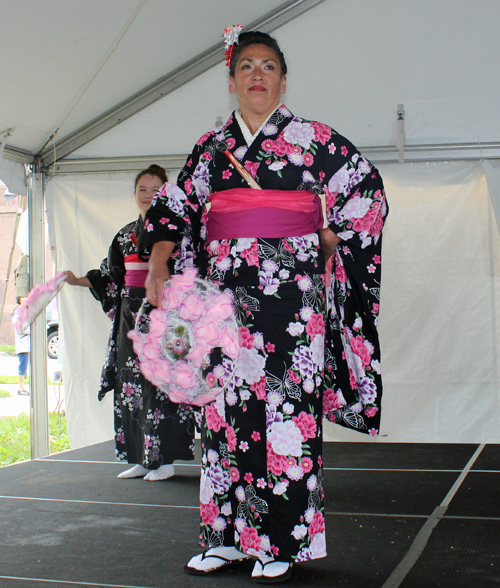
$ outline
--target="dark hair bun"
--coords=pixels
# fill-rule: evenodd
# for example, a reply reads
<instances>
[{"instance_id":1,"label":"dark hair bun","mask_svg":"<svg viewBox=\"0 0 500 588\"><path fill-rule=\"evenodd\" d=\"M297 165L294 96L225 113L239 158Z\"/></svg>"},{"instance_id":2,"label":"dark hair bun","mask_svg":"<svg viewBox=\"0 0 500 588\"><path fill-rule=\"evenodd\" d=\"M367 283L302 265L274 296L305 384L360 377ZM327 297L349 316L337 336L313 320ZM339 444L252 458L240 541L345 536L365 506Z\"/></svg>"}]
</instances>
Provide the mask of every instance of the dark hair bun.
<instances>
[{"instance_id":1,"label":"dark hair bun","mask_svg":"<svg viewBox=\"0 0 500 588\"><path fill-rule=\"evenodd\" d=\"M160 173L166 175L166 169L156 164L151 164L147 170L145 170L151 173Z\"/></svg>"},{"instance_id":2,"label":"dark hair bun","mask_svg":"<svg viewBox=\"0 0 500 588\"><path fill-rule=\"evenodd\" d=\"M167 174L166 169L156 164L151 164L148 168L143 170L136 176L135 181L135 189L141 177L148 174L156 176L164 183L168 181L168 177Z\"/></svg>"}]
</instances>

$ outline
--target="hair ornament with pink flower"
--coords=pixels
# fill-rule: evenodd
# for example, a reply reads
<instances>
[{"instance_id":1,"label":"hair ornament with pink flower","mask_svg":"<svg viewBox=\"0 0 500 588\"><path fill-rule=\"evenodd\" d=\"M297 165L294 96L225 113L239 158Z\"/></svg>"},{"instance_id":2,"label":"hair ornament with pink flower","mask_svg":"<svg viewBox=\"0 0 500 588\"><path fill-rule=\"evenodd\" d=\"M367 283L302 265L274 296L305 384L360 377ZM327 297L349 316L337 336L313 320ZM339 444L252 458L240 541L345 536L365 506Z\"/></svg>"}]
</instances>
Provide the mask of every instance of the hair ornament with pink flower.
<instances>
[{"instance_id":1,"label":"hair ornament with pink flower","mask_svg":"<svg viewBox=\"0 0 500 588\"><path fill-rule=\"evenodd\" d=\"M149 304L145 300L138 313L134 330L129 331L128 336L133 342L134 351L138 354L141 373L154 385L166 393L173 402L202 406L213 401L234 380L235 362L239 354L238 330L231 297L226 292L222 292L212 283L198 278L196 268L187 268L183 273L172 276L164 285L162 309L155 308L146 314ZM223 354L232 361L233 368L224 381L216 382L206 374L210 366L211 352L219 347Z\"/></svg>"},{"instance_id":2,"label":"hair ornament with pink flower","mask_svg":"<svg viewBox=\"0 0 500 588\"><path fill-rule=\"evenodd\" d=\"M239 35L243 30L243 25L236 24L224 29L224 31L222 35L225 40L225 44L226 52L225 51L226 59L226 64L228 67L231 66L231 62L234 48L234 44L238 42Z\"/></svg>"}]
</instances>

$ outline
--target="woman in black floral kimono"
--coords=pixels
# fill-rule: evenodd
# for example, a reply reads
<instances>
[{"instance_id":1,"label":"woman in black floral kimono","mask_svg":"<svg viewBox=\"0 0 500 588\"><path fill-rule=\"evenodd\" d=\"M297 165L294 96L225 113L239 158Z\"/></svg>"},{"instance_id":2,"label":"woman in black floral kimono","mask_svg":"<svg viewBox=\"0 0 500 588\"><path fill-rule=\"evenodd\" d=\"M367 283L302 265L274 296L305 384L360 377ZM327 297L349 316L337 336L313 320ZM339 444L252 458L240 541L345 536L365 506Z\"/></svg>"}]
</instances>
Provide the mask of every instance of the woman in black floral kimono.
<instances>
[{"instance_id":1,"label":"woman in black floral kimono","mask_svg":"<svg viewBox=\"0 0 500 588\"><path fill-rule=\"evenodd\" d=\"M68 284L89 287L113 323L100 382L99 399L113 389L114 395L115 446L117 458L134 465L118 475L118 479L144 476L145 480L153 481L166 479L175 474L173 463L175 459L194 460L194 418L190 407L169 402L167 395L155 387L141 374L137 357L132 348L132 342L127 336L128 331L134 328L136 315L145 297L144 281L147 275L148 263L137 256L137 239L144 222L144 217L155 195L167 179L165 170L156 164L138 174L135 181L135 198L140 211L139 218L123 227L114 238L106 258L102 262L99 270L90 270L85 276L78 278L70 271L66 272Z\"/></svg>"},{"instance_id":2,"label":"woman in black floral kimono","mask_svg":"<svg viewBox=\"0 0 500 588\"><path fill-rule=\"evenodd\" d=\"M199 576L256 557L252 579L263 584L287 580L293 563L326 556L322 466L322 420L323 398L328 418L367 433L377 434L380 414L380 356L376 325L380 276L381 229L387 210L382 181L376 169L344 138L324 124L295 117L279 100L286 87L286 62L275 40L261 32L241 34L230 64L229 92L237 94L240 108L232 114L225 125L200 137L175 185L165 183L147 214L138 250L151 252L150 269L146 283L147 298L153 305L160 301L164 282L168 277L167 260L176 272L195 264L202 275L232 294L239 323L240 355L236 361L222 356L206 379L224 386L226 391L204 409L202 433L201 518L201 544L208 550L190 560L184 571ZM325 258L332 258L331 288L327 297ZM326 209L323 216L319 194L325 195Z\"/></svg>"}]
</instances>

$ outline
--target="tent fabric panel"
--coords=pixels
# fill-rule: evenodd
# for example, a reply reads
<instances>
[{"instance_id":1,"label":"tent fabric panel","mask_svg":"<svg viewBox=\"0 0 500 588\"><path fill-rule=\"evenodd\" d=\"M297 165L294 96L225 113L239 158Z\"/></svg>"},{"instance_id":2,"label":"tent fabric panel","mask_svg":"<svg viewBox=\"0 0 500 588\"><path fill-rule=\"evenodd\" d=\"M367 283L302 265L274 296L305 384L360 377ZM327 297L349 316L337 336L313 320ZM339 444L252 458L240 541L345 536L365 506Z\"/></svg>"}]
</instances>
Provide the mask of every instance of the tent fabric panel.
<instances>
[{"instance_id":1,"label":"tent fabric panel","mask_svg":"<svg viewBox=\"0 0 500 588\"><path fill-rule=\"evenodd\" d=\"M498 397L498 307L499 275L496 259L500 251L500 238L491 210L486 182L480 163L444 163L440 162L381 166L391 211L384 232L380 327L384 390L381 441L420 442L498 442L500 438L497 425L500 415ZM328 425L326 439L359 440L355 434Z\"/></svg>"},{"instance_id":2,"label":"tent fabric panel","mask_svg":"<svg viewBox=\"0 0 500 588\"><path fill-rule=\"evenodd\" d=\"M0 162L0 178L7 186L11 193L21 195L27 195L27 189L25 181L25 173L23 164L10 160L4 157Z\"/></svg>"},{"instance_id":3,"label":"tent fabric panel","mask_svg":"<svg viewBox=\"0 0 500 588\"><path fill-rule=\"evenodd\" d=\"M108 394L102 402L97 401L97 395L101 370L111 327L111 323L87 288L65 285L58 296L60 323L60 360L63 367L63 380L68 429L73 449L111 439L113 435L112 394ZM67 176L50 180L47 192L48 207L53 216L57 265L57 270L71 270L78 276L84 275L88 270L99 267L101 260L106 256L113 237L120 228L137 217L138 213L133 194L134 174L104 174L100 176Z\"/></svg>"}]
</instances>

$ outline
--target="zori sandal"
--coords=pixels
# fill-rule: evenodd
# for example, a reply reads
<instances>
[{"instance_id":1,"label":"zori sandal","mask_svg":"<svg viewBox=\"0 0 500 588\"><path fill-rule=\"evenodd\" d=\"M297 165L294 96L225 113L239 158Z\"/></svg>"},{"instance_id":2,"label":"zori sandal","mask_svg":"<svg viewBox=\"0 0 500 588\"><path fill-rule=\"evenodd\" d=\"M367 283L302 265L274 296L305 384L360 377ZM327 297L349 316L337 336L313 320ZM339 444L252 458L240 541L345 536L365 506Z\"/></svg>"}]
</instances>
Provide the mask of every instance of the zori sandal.
<instances>
[{"instance_id":1,"label":"zori sandal","mask_svg":"<svg viewBox=\"0 0 500 588\"><path fill-rule=\"evenodd\" d=\"M284 582L290 578L292 573L292 565L294 564L289 563L287 569L282 573L278 575L273 576L265 575L265 569L267 565L275 563L279 563L275 560L271 560L267 562L263 563L257 558L256 563L260 564L262 572L260 575L252 575L252 579L255 583L268 584L275 584ZM278 562L281 563L287 563L285 562Z\"/></svg>"},{"instance_id":2,"label":"zori sandal","mask_svg":"<svg viewBox=\"0 0 500 588\"><path fill-rule=\"evenodd\" d=\"M229 559L215 553L209 554L210 549L201 554L201 561L209 559L213 559L214 566L207 569L198 569L187 564L184 567L184 572L189 575L201 576L219 571L223 569L243 563L249 560L249 556L243 556L242 558L234 559Z\"/></svg>"}]
</instances>

